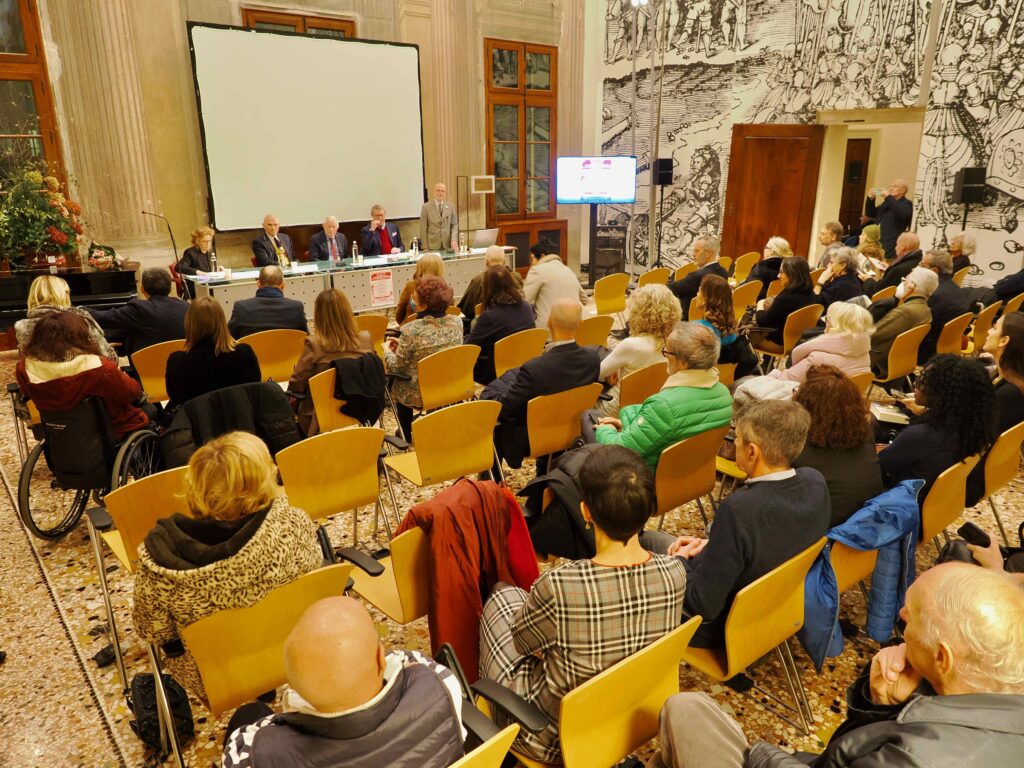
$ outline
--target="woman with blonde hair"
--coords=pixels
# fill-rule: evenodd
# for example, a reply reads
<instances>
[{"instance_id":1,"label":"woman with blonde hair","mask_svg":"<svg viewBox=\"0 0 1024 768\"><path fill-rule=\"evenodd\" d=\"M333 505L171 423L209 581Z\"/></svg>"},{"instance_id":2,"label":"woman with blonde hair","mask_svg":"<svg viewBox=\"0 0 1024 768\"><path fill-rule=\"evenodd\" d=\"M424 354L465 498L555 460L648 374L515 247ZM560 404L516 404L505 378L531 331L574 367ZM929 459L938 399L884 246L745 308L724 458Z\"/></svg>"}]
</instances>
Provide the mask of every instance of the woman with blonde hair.
<instances>
[{"instance_id":1,"label":"woman with blonde hair","mask_svg":"<svg viewBox=\"0 0 1024 768\"><path fill-rule=\"evenodd\" d=\"M358 357L374 351L370 333L359 330L348 297L340 290L335 288L323 291L316 297L314 308L314 330L305 340L303 350L294 368L287 390L292 393L307 393L309 379L329 368L334 360ZM298 400L298 422L304 434L312 436L318 433L319 429L311 397Z\"/></svg>"},{"instance_id":2,"label":"woman with blonde hair","mask_svg":"<svg viewBox=\"0 0 1024 768\"><path fill-rule=\"evenodd\" d=\"M176 407L191 399L218 389L262 380L259 363L253 350L249 345L235 341L228 328L224 310L213 297L200 297L191 303L185 317L185 350L172 353L168 359L165 376L166 387L170 400L170 408Z\"/></svg>"},{"instance_id":3,"label":"woman with blonde hair","mask_svg":"<svg viewBox=\"0 0 1024 768\"><path fill-rule=\"evenodd\" d=\"M396 307L396 321L400 324L404 323L410 316L424 310L423 306L416 298L416 288L420 280L428 276L444 277L444 263L441 257L435 253L425 253L418 259L412 279L407 282L403 289Z\"/></svg>"},{"instance_id":4,"label":"woman with blonde hair","mask_svg":"<svg viewBox=\"0 0 1024 768\"><path fill-rule=\"evenodd\" d=\"M192 454L185 477L184 505L188 511L158 520L139 548L139 566L135 578L133 620L138 635L145 641L162 646L167 654L166 670L195 696L203 697L205 692L196 664L181 642L181 629L215 612L254 605L274 589L322 565L322 555L314 526L306 512L290 506L277 483L277 471L266 445L257 437L247 432L232 432L211 440Z\"/></svg>"},{"instance_id":5,"label":"woman with blonde hair","mask_svg":"<svg viewBox=\"0 0 1024 768\"><path fill-rule=\"evenodd\" d=\"M597 410L604 416L616 416L619 411L619 388L621 379L630 373L651 364L665 363L661 351L667 339L681 319L682 315L679 301L667 286L654 284L642 287L634 291L629 298L629 322L630 336L620 342L601 363L600 378L611 385L609 393L613 399L598 401Z\"/></svg>"},{"instance_id":6,"label":"woman with blonde hair","mask_svg":"<svg viewBox=\"0 0 1024 768\"><path fill-rule=\"evenodd\" d=\"M825 332L795 347L792 351L788 365L784 370L773 370L767 375L778 380L802 383L806 378L808 370L816 365L833 367L849 377L870 371L870 355L871 335L874 331L873 320L868 310L856 304L840 301L830 304L826 315Z\"/></svg>"},{"instance_id":7,"label":"woman with blonde hair","mask_svg":"<svg viewBox=\"0 0 1024 768\"><path fill-rule=\"evenodd\" d=\"M27 317L15 322L15 331L19 352L24 354L24 349L31 335L36 322L42 317L56 311L68 311L81 317L88 322L90 337L99 350L100 355L116 363L118 359L118 354L107 341L102 330L90 313L81 308L72 306L70 288L65 280L55 275L46 274L35 278L30 286L27 303Z\"/></svg>"},{"instance_id":8,"label":"woman with blonde hair","mask_svg":"<svg viewBox=\"0 0 1024 768\"><path fill-rule=\"evenodd\" d=\"M784 259L791 258L794 254L787 239L777 236L769 238L763 251L761 260L754 266L745 282L756 280L762 280L762 287L758 297L759 301L766 297L768 288L773 281L777 278Z\"/></svg>"}]
</instances>

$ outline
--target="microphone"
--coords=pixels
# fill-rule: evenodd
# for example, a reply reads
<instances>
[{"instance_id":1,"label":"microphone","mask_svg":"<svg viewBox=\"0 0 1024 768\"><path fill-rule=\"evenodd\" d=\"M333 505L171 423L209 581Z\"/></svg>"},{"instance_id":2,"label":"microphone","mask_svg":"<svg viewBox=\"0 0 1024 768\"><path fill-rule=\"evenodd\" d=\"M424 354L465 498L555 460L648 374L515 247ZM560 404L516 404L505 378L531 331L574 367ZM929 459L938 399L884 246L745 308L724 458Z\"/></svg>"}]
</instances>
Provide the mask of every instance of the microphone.
<instances>
[{"instance_id":1,"label":"microphone","mask_svg":"<svg viewBox=\"0 0 1024 768\"><path fill-rule=\"evenodd\" d=\"M156 217L161 219L166 223L169 236L171 240L175 261L175 266L178 266L179 259L174 236L170 223L166 217L161 214L150 212L142 209L141 213L145 215Z\"/></svg>"}]
</instances>

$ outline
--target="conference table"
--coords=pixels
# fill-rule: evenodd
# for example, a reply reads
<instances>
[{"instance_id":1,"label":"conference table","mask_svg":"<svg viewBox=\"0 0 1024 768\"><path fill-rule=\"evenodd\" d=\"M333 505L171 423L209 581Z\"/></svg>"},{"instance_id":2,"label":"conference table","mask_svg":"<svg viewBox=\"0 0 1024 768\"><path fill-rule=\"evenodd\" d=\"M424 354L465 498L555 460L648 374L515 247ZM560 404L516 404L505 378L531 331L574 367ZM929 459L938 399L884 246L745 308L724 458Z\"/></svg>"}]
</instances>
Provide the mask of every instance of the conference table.
<instances>
[{"instance_id":1,"label":"conference table","mask_svg":"<svg viewBox=\"0 0 1024 768\"><path fill-rule=\"evenodd\" d=\"M417 259L427 252L420 252L418 256L409 251L383 256L365 257L357 264L350 257L339 261L299 262L282 270L285 276L285 293L287 297L301 301L305 308L307 317L312 317L316 296L322 291L333 287L341 290L347 295L355 312L383 311L395 307L403 287L413 276ZM195 284L196 296L210 296L220 303L229 317L235 302L255 295L259 268L230 269L203 275L183 275ZM459 253L447 252L438 253L445 262L445 278L451 287L456 298L461 297L472 278L483 270L486 249L478 248ZM506 247L506 258L516 250L511 247Z\"/></svg>"}]
</instances>

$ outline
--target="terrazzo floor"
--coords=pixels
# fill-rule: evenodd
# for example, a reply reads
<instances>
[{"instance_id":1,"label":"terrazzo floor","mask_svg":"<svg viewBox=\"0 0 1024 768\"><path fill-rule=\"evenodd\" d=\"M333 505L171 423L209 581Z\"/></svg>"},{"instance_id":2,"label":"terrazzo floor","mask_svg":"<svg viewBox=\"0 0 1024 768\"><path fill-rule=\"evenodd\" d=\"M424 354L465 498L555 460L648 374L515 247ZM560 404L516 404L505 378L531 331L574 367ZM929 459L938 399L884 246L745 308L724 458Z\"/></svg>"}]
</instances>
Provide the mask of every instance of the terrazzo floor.
<instances>
[{"instance_id":1,"label":"terrazzo floor","mask_svg":"<svg viewBox=\"0 0 1024 768\"><path fill-rule=\"evenodd\" d=\"M14 439L15 422L8 402L0 404L0 477L5 487L0 494L0 556L3 584L0 594L0 615L4 617L0 646L9 655L0 669L0 766L15 768L50 766L148 766L157 764L129 727L129 714L114 665L100 668L90 659L109 642L96 570L84 522L59 542L32 539L21 524L14 505L20 465ZM794 651L814 717L814 735L806 737L756 704L754 699L718 685L683 664L680 675L681 690L705 690L739 720L749 739L763 739L790 749L819 751L845 712L845 689L872 654L873 643L847 642L843 655L829 660L820 676L807 657L794 643ZM143 646L137 641L130 620L131 581L108 554L106 566L130 676L147 669ZM197 734L185 751L187 766L218 766L227 715L212 719L197 700L191 701ZM372 610L388 646L429 651L426 619L401 627ZM1021 520L1022 485L1019 477L998 496L1008 529L1015 531ZM703 525L695 504L668 514L664 530L675 533L698 533ZM866 606L860 592L853 589L842 597L842 617L861 622ZM767 689L780 694L786 685L774 660L756 670ZM365 550L385 545L383 528L372 546L372 515L366 511L360 517L360 543ZM338 546L352 544L351 521L342 515L331 526L331 540ZM995 535L995 523L987 504L964 512L964 516ZM437 491L419 492L406 483L396 486L402 511ZM530 461L521 470L505 473L512 490L522 487L535 469ZM935 551L930 546L918 548L918 570L933 564ZM0 382L13 381L13 360L0 360ZM641 758L650 754L654 743L641 751Z\"/></svg>"}]
</instances>

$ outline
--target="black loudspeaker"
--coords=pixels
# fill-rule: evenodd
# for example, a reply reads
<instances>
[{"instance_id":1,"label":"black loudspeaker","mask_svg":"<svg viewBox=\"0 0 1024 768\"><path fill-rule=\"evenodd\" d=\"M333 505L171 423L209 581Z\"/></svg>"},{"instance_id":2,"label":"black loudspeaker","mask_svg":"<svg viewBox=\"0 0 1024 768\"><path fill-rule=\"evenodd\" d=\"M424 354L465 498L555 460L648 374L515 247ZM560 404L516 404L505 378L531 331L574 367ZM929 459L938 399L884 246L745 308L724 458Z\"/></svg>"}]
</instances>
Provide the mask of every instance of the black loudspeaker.
<instances>
[{"instance_id":1,"label":"black loudspeaker","mask_svg":"<svg viewBox=\"0 0 1024 768\"><path fill-rule=\"evenodd\" d=\"M673 158L658 158L656 168L656 183L660 186L667 186L673 183Z\"/></svg>"},{"instance_id":2,"label":"black loudspeaker","mask_svg":"<svg viewBox=\"0 0 1024 768\"><path fill-rule=\"evenodd\" d=\"M957 204L973 204L982 202L986 185L986 167L964 167L955 174L952 203Z\"/></svg>"}]
</instances>

